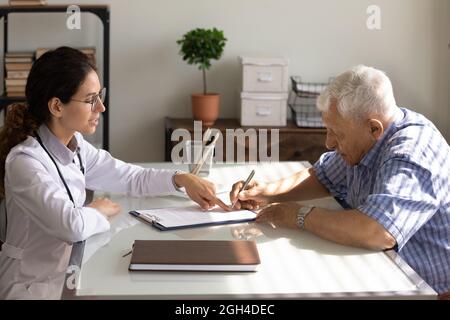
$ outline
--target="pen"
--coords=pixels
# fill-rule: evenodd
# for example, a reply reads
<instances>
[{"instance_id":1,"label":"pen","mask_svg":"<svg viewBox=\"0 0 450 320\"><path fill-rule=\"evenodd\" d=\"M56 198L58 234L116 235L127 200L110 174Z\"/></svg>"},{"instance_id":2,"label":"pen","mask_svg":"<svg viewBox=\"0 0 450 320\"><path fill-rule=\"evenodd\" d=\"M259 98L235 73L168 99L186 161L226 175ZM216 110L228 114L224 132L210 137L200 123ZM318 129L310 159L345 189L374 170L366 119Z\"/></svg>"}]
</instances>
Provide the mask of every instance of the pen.
<instances>
[{"instance_id":1,"label":"pen","mask_svg":"<svg viewBox=\"0 0 450 320\"><path fill-rule=\"evenodd\" d=\"M255 170L252 170L250 174L242 187L239 191L238 194L238 196L240 192L242 192L246 188L253 177L255 173ZM232 204L231 209L233 209L238 200L238 197L236 197L236 198Z\"/></svg>"}]
</instances>

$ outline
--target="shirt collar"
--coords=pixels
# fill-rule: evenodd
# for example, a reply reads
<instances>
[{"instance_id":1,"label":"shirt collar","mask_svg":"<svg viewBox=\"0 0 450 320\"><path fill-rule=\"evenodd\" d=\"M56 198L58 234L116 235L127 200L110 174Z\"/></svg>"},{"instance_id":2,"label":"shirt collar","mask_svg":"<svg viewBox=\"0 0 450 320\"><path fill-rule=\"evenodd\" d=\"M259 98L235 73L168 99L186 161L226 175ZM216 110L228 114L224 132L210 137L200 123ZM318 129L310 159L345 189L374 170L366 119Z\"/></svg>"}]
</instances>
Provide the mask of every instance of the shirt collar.
<instances>
[{"instance_id":1,"label":"shirt collar","mask_svg":"<svg viewBox=\"0 0 450 320\"><path fill-rule=\"evenodd\" d=\"M399 107L394 117L394 120L389 126L386 130L383 135L368 152L363 158L358 165L359 166L372 167L379 154L380 149L387 137L390 137L394 133L398 123L403 119L405 115L403 110Z\"/></svg>"},{"instance_id":2,"label":"shirt collar","mask_svg":"<svg viewBox=\"0 0 450 320\"><path fill-rule=\"evenodd\" d=\"M66 165L72 162L75 156L79 150L78 142L75 135L72 138L66 147L48 128L44 123L38 128L38 133L43 143L46 148L61 164Z\"/></svg>"}]
</instances>

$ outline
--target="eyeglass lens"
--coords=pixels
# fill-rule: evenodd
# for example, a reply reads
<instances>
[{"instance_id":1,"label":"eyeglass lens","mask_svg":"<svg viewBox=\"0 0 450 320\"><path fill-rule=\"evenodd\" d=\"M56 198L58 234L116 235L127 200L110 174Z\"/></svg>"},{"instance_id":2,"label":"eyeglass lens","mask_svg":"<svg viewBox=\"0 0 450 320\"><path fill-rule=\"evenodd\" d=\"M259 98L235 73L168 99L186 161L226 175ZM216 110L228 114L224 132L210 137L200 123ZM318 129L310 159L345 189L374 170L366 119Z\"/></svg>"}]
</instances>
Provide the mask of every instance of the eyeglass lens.
<instances>
[{"instance_id":1,"label":"eyeglass lens","mask_svg":"<svg viewBox=\"0 0 450 320\"><path fill-rule=\"evenodd\" d=\"M97 105L99 98L102 102L102 104L105 100L106 94L106 88L103 88L99 94L94 97L91 106L92 110L94 110Z\"/></svg>"}]
</instances>

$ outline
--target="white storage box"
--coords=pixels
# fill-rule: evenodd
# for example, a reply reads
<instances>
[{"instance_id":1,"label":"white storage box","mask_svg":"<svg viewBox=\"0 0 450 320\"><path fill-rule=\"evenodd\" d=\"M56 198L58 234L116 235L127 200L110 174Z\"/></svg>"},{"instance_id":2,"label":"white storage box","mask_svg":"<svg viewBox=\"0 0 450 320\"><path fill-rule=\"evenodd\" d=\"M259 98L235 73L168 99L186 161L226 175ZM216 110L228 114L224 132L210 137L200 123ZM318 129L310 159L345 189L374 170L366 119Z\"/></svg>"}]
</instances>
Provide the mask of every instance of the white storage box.
<instances>
[{"instance_id":1,"label":"white storage box","mask_svg":"<svg viewBox=\"0 0 450 320\"><path fill-rule=\"evenodd\" d=\"M242 91L247 92L288 92L288 59L274 58L269 59L257 58L241 57L243 77L243 86Z\"/></svg>"},{"instance_id":2,"label":"white storage box","mask_svg":"<svg viewBox=\"0 0 450 320\"><path fill-rule=\"evenodd\" d=\"M240 122L242 126L286 126L287 122L287 105L288 93L255 93L241 92L241 99Z\"/></svg>"}]
</instances>

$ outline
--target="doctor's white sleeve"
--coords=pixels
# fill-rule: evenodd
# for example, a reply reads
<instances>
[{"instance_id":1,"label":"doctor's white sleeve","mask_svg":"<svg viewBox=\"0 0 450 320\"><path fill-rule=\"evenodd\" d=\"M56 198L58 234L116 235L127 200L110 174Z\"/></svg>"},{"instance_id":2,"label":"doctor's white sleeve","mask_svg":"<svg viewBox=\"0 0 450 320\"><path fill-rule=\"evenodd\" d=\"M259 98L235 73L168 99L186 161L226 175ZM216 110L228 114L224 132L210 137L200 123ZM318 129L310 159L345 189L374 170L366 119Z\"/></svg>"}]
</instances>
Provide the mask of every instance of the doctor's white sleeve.
<instances>
[{"instance_id":1,"label":"doctor's white sleeve","mask_svg":"<svg viewBox=\"0 0 450 320\"><path fill-rule=\"evenodd\" d=\"M91 190L98 191L107 191L121 193L125 193L132 196L154 196L177 192L173 182L173 176L176 170L166 170L146 168L126 163L113 157L109 152L94 147L86 141L83 141L83 152L85 152L86 170L86 187Z\"/></svg>"}]
</instances>

